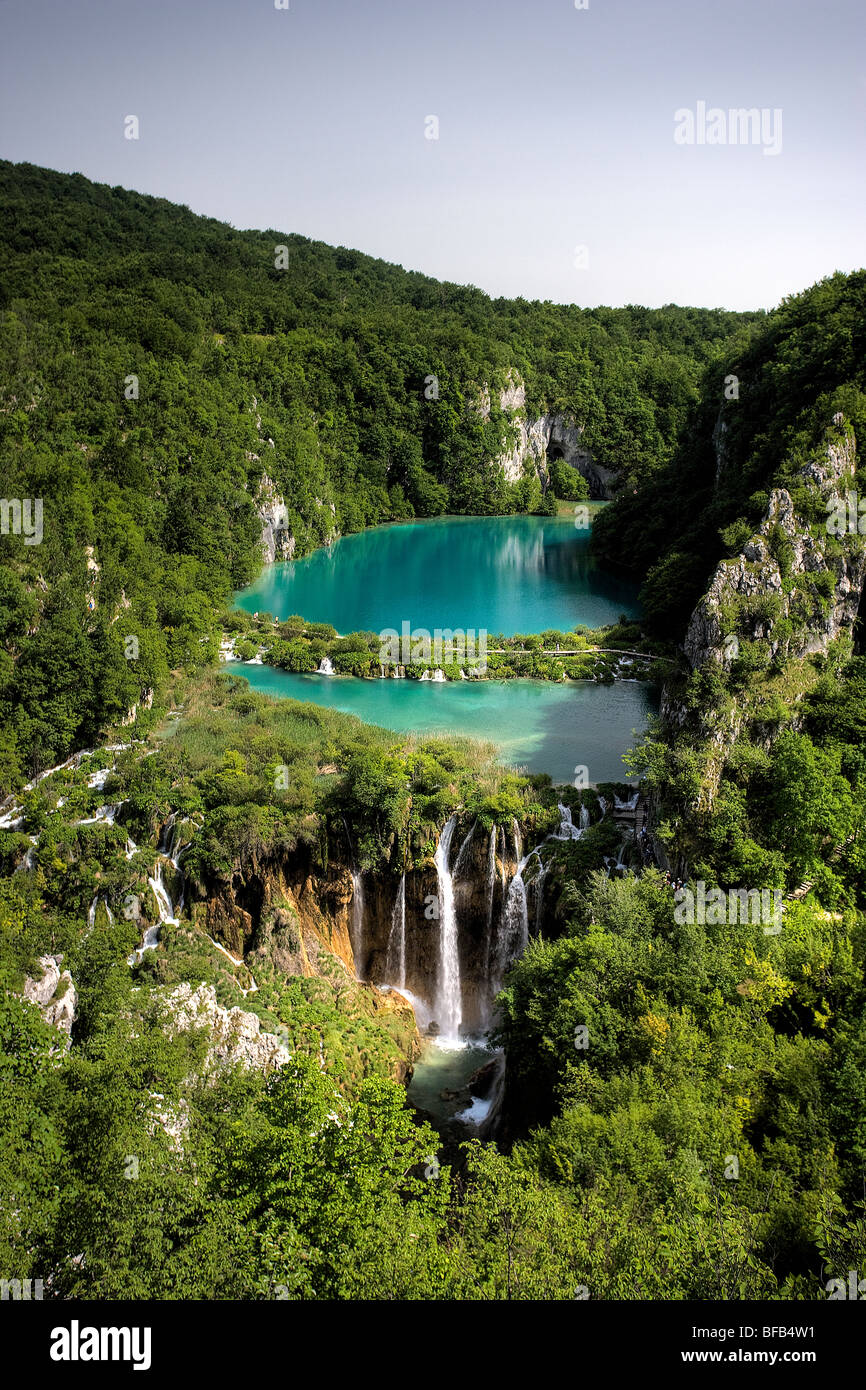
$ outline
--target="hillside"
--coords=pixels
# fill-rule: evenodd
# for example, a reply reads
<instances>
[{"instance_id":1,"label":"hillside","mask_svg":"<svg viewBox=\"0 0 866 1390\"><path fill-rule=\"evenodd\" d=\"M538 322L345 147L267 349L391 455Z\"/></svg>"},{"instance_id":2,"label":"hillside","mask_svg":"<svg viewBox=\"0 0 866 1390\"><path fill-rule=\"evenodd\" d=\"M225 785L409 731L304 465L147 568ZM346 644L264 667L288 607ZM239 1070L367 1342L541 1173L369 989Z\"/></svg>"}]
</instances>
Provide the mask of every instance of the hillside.
<instances>
[{"instance_id":1,"label":"hillside","mask_svg":"<svg viewBox=\"0 0 866 1390\"><path fill-rule=\"evenodd\" d=\"M580 468L614 489L659 471L669 459L706 363L728 335L761 317L700 309L596 309L501 300L282 231L241 232L166 201L29 166L0 163L0 446L4 497L43 499L43 538L38 547L4 534L0 645L0 792L58 761L158 693L169 669L192 668L216 655L216 614L232 589L250 580L266 557L298 555L336 536L389 519L443 513L502 513L549 508L554 493L579 496ZM275 269L279 246L288 249L287 269Z\"/></svg>"}]
</instances>

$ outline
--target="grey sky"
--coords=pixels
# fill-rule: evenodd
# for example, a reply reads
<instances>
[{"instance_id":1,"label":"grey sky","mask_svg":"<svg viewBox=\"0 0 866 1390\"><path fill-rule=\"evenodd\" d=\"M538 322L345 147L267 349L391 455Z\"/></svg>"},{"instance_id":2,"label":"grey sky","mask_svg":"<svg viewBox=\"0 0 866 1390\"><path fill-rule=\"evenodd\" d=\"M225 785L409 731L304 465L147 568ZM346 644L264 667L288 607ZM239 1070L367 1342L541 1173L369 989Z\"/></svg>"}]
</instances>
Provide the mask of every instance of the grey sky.
<instances>
[{"instance_id":1,"label":"grey sky","mask_svg":"<svg viewBox=\"0 0 866 1390\"><path fill-rule=\"evenodd\" d=\"M291 0L288 12L263 0L5 0L0 5L0 154L164 196L242 227L271 227L351 246L439 277L474 283L490 293L593 304L680 302L741 308L768 306L831 272L865 263L866 5L860 0L596 0L578 11L573 0ZM775 156L752 144L675 144L674 112L698 105L782 109L782 150ZM130 113L140 117L140 140L124 139L123 120ZM439 117L439 140L425 139L425 117ZM575 267L575 247L587 246L588 267Z\"/></svg>"}]
</instances>

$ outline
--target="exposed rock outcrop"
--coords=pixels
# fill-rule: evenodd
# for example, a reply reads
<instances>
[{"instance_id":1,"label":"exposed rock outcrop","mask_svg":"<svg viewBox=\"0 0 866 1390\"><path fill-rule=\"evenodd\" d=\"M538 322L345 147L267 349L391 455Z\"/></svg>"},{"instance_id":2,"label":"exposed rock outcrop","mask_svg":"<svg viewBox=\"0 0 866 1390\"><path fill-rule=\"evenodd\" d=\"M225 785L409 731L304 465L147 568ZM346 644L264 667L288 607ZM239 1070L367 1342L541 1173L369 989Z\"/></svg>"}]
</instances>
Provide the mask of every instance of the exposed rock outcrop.
<instances>
[{"instance_id":1,"label":"exposed rock outcrop","mask_svg":"<svg viewBox=\"0 0 866 1390\"><path fill-rule=\"evenodd\" d=\"M77 1001L76 991L69 970L61 970L62 956L41 956L38 961L43 973L39 979L29 977L25 979L23 996L38 1007L45 1022L65 1035L63 1044L65 1049L70 1046L72 1026L74 1021Z\"/></svg>"},{"instance_id":2,"label":"exposed rock outcrop","mask_svg":"<svg viewBox=\"0 0 866 1390\"><path fill-rule=\"evenodd\" d=\"M255 503L262 527L262 543L266 563L273 563L277 560L289 560L294 554L296 545L295 538L290 532L288 510L284 499L278 492L267 472L263 472L256 494Z\"/></svg>"},{"instance_id":3,"label":"exposed rock outcrop","mask_svg":"<svg viewBox=\"0 0 866 1390\"><path fill-rule=\"evenodd\" d=\"M282 975L320 976L329 959L341 962L349 977L376 986L394 985L392 929L400 876L398 865L362 874L363 924L359 933L355 916L355 890L351 865L338 858L339 844L332 845L326 869L308 844L298 843L296 850L238 864L233 872L192 887L192 917L236 957L246 959L255 975L256 960L269 960ZM520 859L512 830L498 829L491 867L490 834L468 822L456 837L452 866L455 904L458 920L464 1028L480 1027L488 1015L491 937L501 920L508 886ZM441 938L438 911L438 877L432 857L409 869L405 876L405 988L432 1005L440 960ZM376 995L395 1008L394 995ZM535 896L531 894L530 906L535 926Z\"/></svg>"},{"instance_id":4,"label":"exposed rock outcrop","mask_svg":"<svg viewBox=\"0 0 866 1390\"><path fill-rule=\"evenodd\" d=\"M738 657L740 639L767 641L771 655L801 656L825 652L841 632L850 632L857 615L866 569L866 550L861 535L847 535L837 538L809 524L797 515L789 491L773 489L765 518L739 555L718 565L708 590L691 617L683 647L693 669L711 660L727 670ZM802 480L818 491L824 504L852 481L856 462L854 437L850 432L828 444L826 460L811 463L801 471Z\"/></svg>"},{"instance_id":5,"label":"exposed rock outcrop","mask_svg":"<svg viewBox=\"0 0 866 1390\"><path fill-rule=\"evenodd\" d=\"M520 377L512 372L500 394L500 405L518 434L512 447L500 455L496 461L501 465L508 481L513 482L524 476L525 470L535 470L542 479L546 479L548 459L557 457L582 474L589 483L591 497L598 499L610 498L616 474L596 461L584 440L584 428L573 417L560 414L545 414L533 419L527 418L525 386ZM490 411L490 390L484 389L478 404L479 412L486 418Z\"/></svg>"},{"instance_id":6,"label":"exposed rock outcrop","mask_svg":"<svg viewBox=\"0 0 866 1390\"><path fill-rule=\"evenodd\" d=\"M722 675L728 675L752 645L761 644L757 659L781 668L786 662L826 653L837 639L850 635L861 604L866 567L866 539L856 531L836 535L828 524L809 522L798 514L790 491L778 487L771 492L765 518L738 555L717 565L707 591L691 616L683 647L693 671L714 664ZM664 687L661 705L662 718L672 726L694 725L696 733L706 739L708 755L698 805L713 803L726 755L748 718L761 723L761 714L743 695L720 712L714 709L690 714L675 688ZM854 484L857 443L841 416L836 416L823 455L803 468L798 475L817 505L809 509L829 518L835 498L841 499ZM772 721L763 727L762 740L767 747L773 738ZM725 466L721 435L717 441L717 457Z\"/></svg>"},{"instance_id":7,"label":"exposed rock outcrop","mask_svg":"<svg viewBox=\"0 0 866 1390\"><path fill-rule=\"evenodd\" d=\"M251 1069L266 1071L283 1066L291 1059L291 1054L276 1035L262 1031L259 1016L236 1007L226 1010L218 1004L214 986L202 984L194 988L189 982L182 982L167 997L167 1025L170 1035L194 1028L206 1027L213 1039L209 1046L206 1070L211 1071L223 1066L240 1064Z\"/></svg>"}]
</instances>

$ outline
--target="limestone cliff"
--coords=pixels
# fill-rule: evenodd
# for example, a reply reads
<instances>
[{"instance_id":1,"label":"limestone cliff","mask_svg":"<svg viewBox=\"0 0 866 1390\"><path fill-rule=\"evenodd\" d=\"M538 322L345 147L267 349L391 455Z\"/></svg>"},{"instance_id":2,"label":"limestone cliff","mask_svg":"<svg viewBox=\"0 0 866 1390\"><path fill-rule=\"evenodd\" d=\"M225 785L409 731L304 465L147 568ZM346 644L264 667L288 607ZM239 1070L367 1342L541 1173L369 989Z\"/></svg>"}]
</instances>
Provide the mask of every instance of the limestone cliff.
<instances>
[{"instance_id":1,"label":"limestone cliff","mask_svg":"<svg viewBox=\"0 0 866 1390\"><path fill-rule=\"evenodd\" d=\"M63 1046L66 1050L70 1046L72 1026L74 1021L77 1001L76 991L69 970L61 970L62 956L41 956L38 962L42 972L39 978L26 977L23 990L24 997L38 1008L45 1022L63 1034Z\"/></svg>"},{"instance_id":2,"label":"limestone cliff","mask_svg":"<svg viewBox=\"0 0 866 1390\"><path fill-rule=\"evenodd\" d=\"M707 756L699 805L712 804L727 750L750 720L757 740L768 747L774 736L772 712L772 677L787 671L786 700L795 704L815 672L807 658L826 655L835 641L850 637L861 604L866 567L866 539L855 529L837 534L830 521L836 499L842 500L855 485L856 442L851 428L839 414L833 419L821 454L797 473L797 487L772 489L764 519L736 556L719 563L689 622L683 648L692 671L715 669L723 681L736 676L741 687L735 699L727 698L695 711L687 706L677 683L664 687L661 714L670 727L689 727L696 737L705 739ZM743 680L743 672L764 671L768 678L751 689ZM718 470L725 468L723 434L716 432Z\"/></svg>"},{"instance_id":3,"label":"limestone cliff","mask_svg":"<svg viewBox=\"0 0 866 1390\"><path fill-rule=\"evenodd\" d=\"M295 551L295 537L290 533L288 511L285 501L266 472L263 472L256 495L255 504L262 528L262 544L266 563L270 564L278 560L292 559Z\"/></svg>"},{"instance_id":4,"label":"limestone cliff","mask_svg":"<svg viewBox=\"0 0 866 1390\"><path fill-rule=\"evenodd\" d=\"M842 632L850 632L858 612L866 564L863 536L854 533L837 537L798 516L789 492L782 488L771 491L766 517L739 555L718 565L708 590L691 617L683 647L693 669L711 660L727 671L738 658L742 640L766 641L771 654L794 657L824 652ZM856 452L853 433L848 431L828 443L825 461L811 463L799 473L809 491L817 494L826 515L828 502L853 486ZM759 602L768 596L777 601L769 604Z\"/></svg>"},{"instance_id":5,"label":"limestone cliff","mask_svg":"<svg viewBox=\"0 0 866 1390\"><path fill-rule=\"evenodd\" d=\"M257 961L268 960L281 974L314 977L338 963L348 978L372 986L377 1009L405 1008L399 998L375 987L393 984L394 917L402 866L397 863L357 875L339 838L329 849L326 866L312 846L299 842L294 851L247 857L235 864L230 873L209 875L206 880L189 884L192 918L235 957L245 959L255 975ZM492 850L490 833L470 822L460 826L452 866L456 910L460 926L459 945L465 1027L481 1026L489 1003L491 933L502 917L508 885L521 858L514 830L494 829ZM422 857L405 873L405 989L422 999L431 1000L439 967L438 877L432 857Z\"/></svg>"},{"instance_id":6,"label":"limestone cliff","mask_svg":"<svg viewBox=\"0 0 866 1390\"><path fill-rule=\"evenodd\" d=\"M605 499L611 496L615 473L597 462L583 439L585 429L573 417L560 414L544 414L532 419L527 416L525 384L517 374L511 373L504 388L499 393L500 407L505 413L515 433L514 443L496 459L509 482L518 481L529 469L546 481L548 459L559 458L587 478L592 498ZM484 389L478 405L479 411L486 419L490 411L490 390Z\"/></svg>"}]
</instances>

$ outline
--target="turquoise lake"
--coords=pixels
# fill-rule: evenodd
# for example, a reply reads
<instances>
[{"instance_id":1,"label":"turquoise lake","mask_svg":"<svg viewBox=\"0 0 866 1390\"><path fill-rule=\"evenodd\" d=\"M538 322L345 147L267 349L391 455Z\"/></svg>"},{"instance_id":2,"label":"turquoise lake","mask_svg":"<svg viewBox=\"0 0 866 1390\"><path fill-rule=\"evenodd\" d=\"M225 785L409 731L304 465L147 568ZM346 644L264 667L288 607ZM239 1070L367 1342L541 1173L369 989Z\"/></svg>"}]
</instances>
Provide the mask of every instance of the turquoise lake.
<instances>
[{"instance_id":1,"label":"turquoise lake","mask_svg":"<svg viewBox=\"0 0 866 1390\"><path fill-rule=\"evenodd\" d=\"M641 683L621 682L606 686L589 683L556 683L524 680L433 683L394 679L375 680L286 673L275 668L231 662L223 669L246 678L254 689L268 695L308 701L359 716L363 721L403 732L457 733L496 742L504 762L536 772L548 772L555 782L572 782L576 765L586 765L590 782L629 779L621 760L621 753L634 744L633 730L643 731L654 705L650 688Z\"/></svg>"},{"instance_id":2,"label":"turquoise lake","mask_svg":"<svg viewBox=\"0 0 866 1390\"><path fill-rule=\"evenodd\" d=\"M237 605L249 611L269 612L281 619L296 613L311 621L332 623L340 633L400 627L405 620L414 628L486 629L490 633L536 633L551 628L568 632L581 623L593 628L615 622L622 612L634 617L638 611L635 586L629 579L602 568L589 553L589 530L575 530L573 518L519 517L443 518L379 527L343 538L301 560L274 564L236 596Z\"/></svg>"},{"instance_id":3,"label":"turquoise lake","mask_svg":"<svg viewBox=\"0 0 866 1390\"><path fill-rule=\"evenodd\" d=\"M594 627L639 613L634 583L601 568L588 553L588 531L575 531L572 518L450 518L381 527L344 539L303 559L270 566L255 583L236 595L236 604L249 611L267 611L282 619L296 612L311 621L330 622L341 632L389 628L472 628L507 634L572 629L580 623ZM260 693L321 704L399 732L459 734L495 742L505 763L548 774L558 783L573 782L576 766L586 766L591 783L629 778L620 755L633 745L655 707L655 692L643 683L556 683L527 680L436 682L293 674L262 665L231 663L224 669L245 678Z\"/></svg>"}]
</instances>

